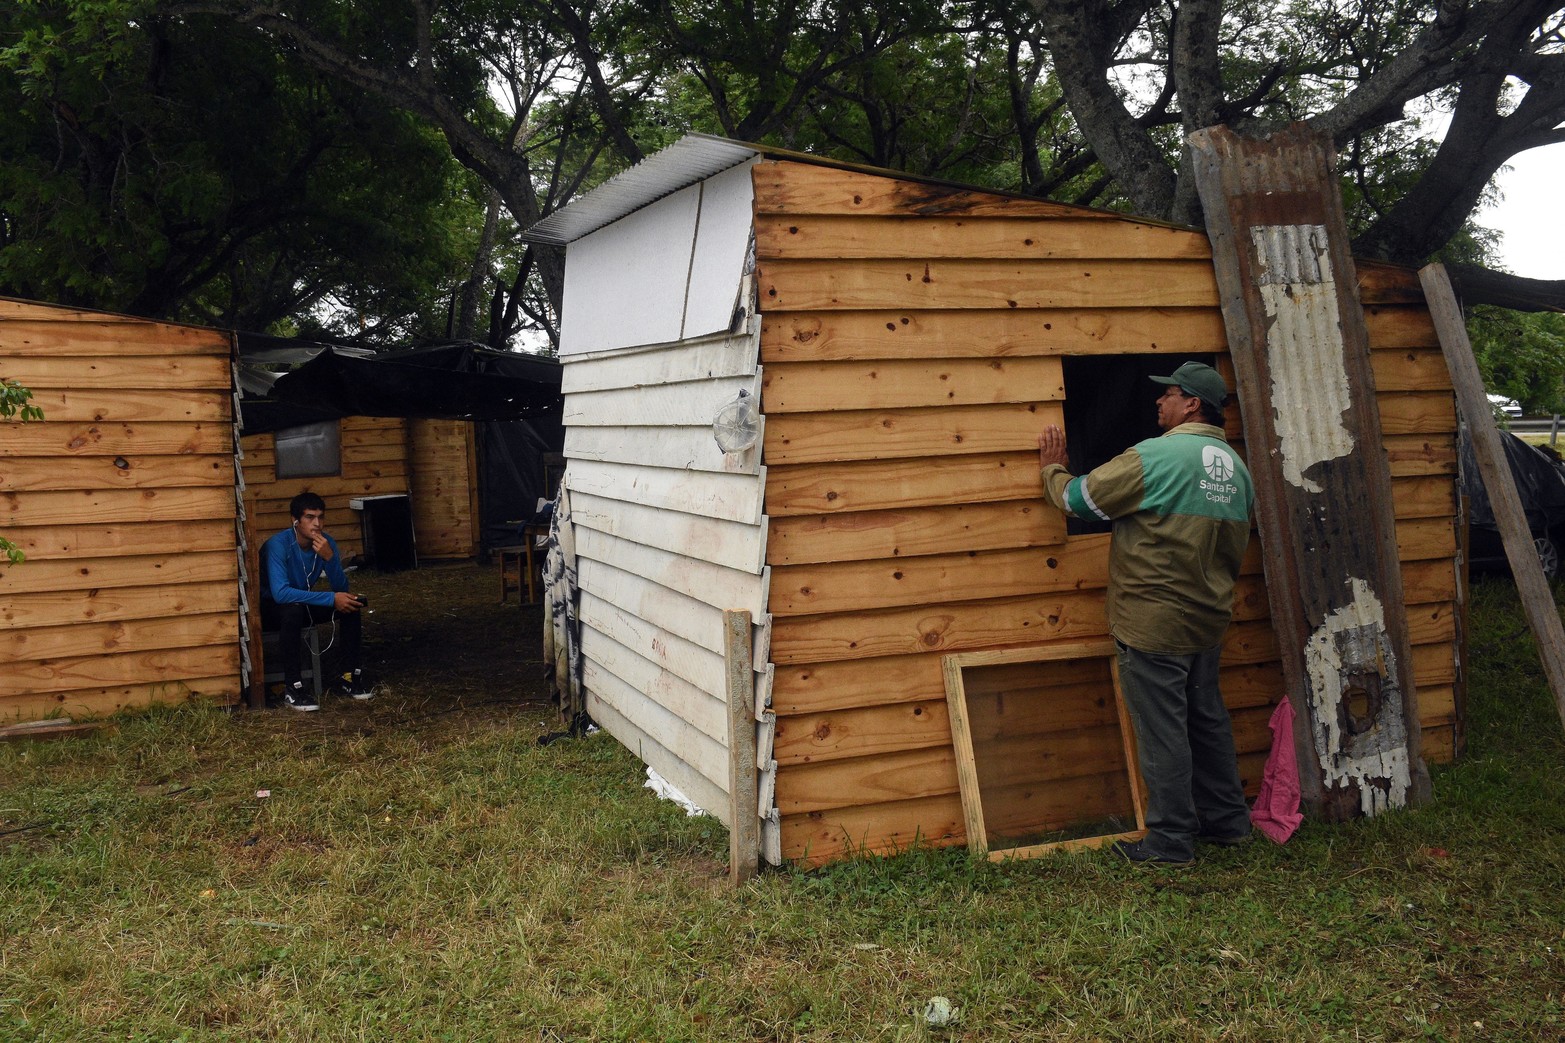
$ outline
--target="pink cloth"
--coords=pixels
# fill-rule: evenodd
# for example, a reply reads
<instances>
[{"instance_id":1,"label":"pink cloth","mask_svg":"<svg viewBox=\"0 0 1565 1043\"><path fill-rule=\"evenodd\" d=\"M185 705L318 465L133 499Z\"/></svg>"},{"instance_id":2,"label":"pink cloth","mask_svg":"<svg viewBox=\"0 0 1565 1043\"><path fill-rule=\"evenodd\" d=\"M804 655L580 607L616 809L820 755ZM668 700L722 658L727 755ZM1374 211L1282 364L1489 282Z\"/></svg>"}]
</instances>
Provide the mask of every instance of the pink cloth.
<instances>
[{"instance_id":1,"label":"pink cloth","mask_svg":"<svg viewBox=\"0 0 1565 1043\"><path fill-rule=\"evenodd\" d=\"M1298 766L1293 736L1293 710L1285 694L1271 716L1269 723L1273 736L1272 747L1264 769L1262 781L1251 814L1252 824L1276 844L1284 844L1302 823L1303 817L1299 810L1301 795Z\"/></svg>"}]
</instances>

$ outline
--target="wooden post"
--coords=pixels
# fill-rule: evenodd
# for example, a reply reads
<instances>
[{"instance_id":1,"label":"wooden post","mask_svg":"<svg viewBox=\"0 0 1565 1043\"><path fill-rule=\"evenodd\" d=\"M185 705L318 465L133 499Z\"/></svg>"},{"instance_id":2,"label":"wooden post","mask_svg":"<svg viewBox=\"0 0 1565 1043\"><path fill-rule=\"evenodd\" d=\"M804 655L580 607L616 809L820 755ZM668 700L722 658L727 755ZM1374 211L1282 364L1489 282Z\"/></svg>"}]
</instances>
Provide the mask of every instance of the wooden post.
<instances>
[{"instance_id":1,"label":"wooden post","mask_svg":"<svg viewBox=\"0 0 1565 1043\"><path fill-rule=\"evenodd\" d=\"M1287 688L1299 719L1296 734L1303 797L1312 811L1334 820L1423 800L1429 781L1419 750L1419 727L1391 495L1365 328L1329 139L1297 125L1264 141L1243 138L1222 126L1198 131L1188 138L1212 248L1230 354L1238 380L1248 461L1254 477L1268 593Z\"/></svg>"},{"instance_id":2,"label":"wooden post","mask_svg":"<svg viewBox=\"0 0 1565 1043\"><path fill-rule=\"evenodd\" d=\"M760 824L758 810L756 727L754 711L754 674L752 656L751 616L748 611L728 610L724 614L726 682L728 712L730 827L730 880L737 887L755 876L758 867Z\"/></svg>"},{"instance_id":3,"label":"wooden post","mask_svg":"<svg viewBox=\"0 0 1565 1043\"><path fill-rule=\"evenodd\" d=\"M467 551L463 556L479 559L482 553L482 505L480 501L480 474L476 432L477 422L471 421L463 424L466 476L469 489Z\"/></svg>"},{"instance_id":4,"label":"wooden post","mask_svg":"<svg viewBox=\"0 0 1565 1043\"><path fill-rule=\"evenodd\" d=\"M246 585L246 598L248 650L251 667L248 690L245 694L248 709L264 711L266 704L265 667L263 648L260 603L261 593L266 581L260 574L258 535L255 522L256 502L252 499L245 503L243 529L245 564L245 572L242 580Z\"/></svg>"},{"instance_id":5,"label":"wooden post","mask_svg":"<svg viewBox=\"0 0 1565 1043\"><path fill-rule=\"evenodd\" d=\"M1443 264L1432 264L1421 269L1419 275L1454 386L1459 409L1466 424L1471 443L1525 613L1529 621L1563 726L1565 722L1565 633L1551 589L1544 576L1472 350L1462 314Z\"/></svg>"}]
</instances>

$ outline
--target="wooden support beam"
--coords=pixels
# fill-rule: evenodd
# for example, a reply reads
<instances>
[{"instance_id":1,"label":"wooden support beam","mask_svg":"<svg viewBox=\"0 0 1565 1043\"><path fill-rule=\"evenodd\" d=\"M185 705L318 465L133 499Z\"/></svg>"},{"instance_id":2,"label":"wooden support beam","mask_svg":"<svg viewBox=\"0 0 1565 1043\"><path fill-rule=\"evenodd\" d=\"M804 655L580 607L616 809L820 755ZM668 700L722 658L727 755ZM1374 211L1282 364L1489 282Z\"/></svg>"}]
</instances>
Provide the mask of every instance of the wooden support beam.
<instances>
[{"instance_id":1,"label":"wooden support beam","mask_svg":"<svg viewBox=\"0 0 1565 1043\"><path fill-rule=\"evenodd\" d=\"M0 728L0 742L29 741L42 741L89 734L102 731L112 734L118 732L118 726L108 721L74 722L70 717L55 719L44 719Z\"/></svg>"},{"instance_id":2,"label":"wooden support beam","mask_svg":"<svg viewBox=\"0 0 1565 1043\"><path fill-rule=\"evenodd\" d=\"M264 538L257 529L255 516L252 512L253 504L246 503L243 521L244 595L241 608L245 615L245 632L250 673L246 680L248 684L243 696L249 709L264 710L266 700L265 671L260 604L266 578L262 576L259 557L260 545Z\"/></svg>"},{"instance_id":3,"label":"wooden support beam","mask_svg":"<svg viewBox=\"0 0 1565 1043\"><path fill-rule=\"evenodd\" d=\"M1563 727L1565 723L1565 634L1552 592L1542 572L1529 527L1513 479L1473 353L1459 305L1444 265L1430 264L1419 273L1456 392L1458 408L1467 427L1484 486L1488 492L1515 583L1532 630Z\"/></svg>"},{"instance_id":4,"label":"wooden support beam","mask_svg":"<svg viewBox=\"0 0 1565 1043\"><path fill-rule=\"evenodd\" d=\"M1257 495L1256 509L1277 641L1298 724L1295 730L1304 800L1313 812L1335 820L1421 801L1428 793L1427 771L1419 754L1419 728L1388 466L1359 289L1368 297L1399 300L1418 291L1392 272L1372 267L1359 273L1350 254L1331 142L1300 124L1265 140L1246 139L1221 126L1198 131L1188 138L1207 222ZM1417 418L1399 420L1399 431L1422 430Z\"/></svg>"},{"instance_id":5,"label":"wooden support beam","mask_svg":"<svg viewBox=\"0 0 1565 1043\"><path fill-rule=\"evenodd\" d=\"M756 875L759 860L760 826L758 807L756 724L754 713L754 673L751 655L751 614L746 611L725 611L724 616L728 729L730 824L730 881L738 887Z\"/></svg>"}]
</instances>

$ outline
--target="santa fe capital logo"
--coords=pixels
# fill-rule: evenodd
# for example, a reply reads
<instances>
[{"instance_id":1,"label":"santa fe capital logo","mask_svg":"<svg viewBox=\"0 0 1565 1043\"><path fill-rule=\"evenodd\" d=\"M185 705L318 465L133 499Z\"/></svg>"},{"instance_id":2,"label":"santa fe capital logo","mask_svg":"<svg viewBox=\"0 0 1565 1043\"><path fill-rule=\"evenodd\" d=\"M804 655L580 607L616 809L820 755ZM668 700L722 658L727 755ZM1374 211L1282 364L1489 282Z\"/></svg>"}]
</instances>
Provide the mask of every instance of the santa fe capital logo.
<instances>
[{"instance_id":1,"label":"santa fe capital logo","mask_svg":"<svg viewBox=\"0 0 1565 1043\"><path fill-rule=\"evenodd\" d=\"M1226 452L1216 446L1204 446L1202 452L1202 465L1209 478L1216 482L1226 482L1233 478L1235 471L1234 461Z\"/></svg>"}]
</instances>

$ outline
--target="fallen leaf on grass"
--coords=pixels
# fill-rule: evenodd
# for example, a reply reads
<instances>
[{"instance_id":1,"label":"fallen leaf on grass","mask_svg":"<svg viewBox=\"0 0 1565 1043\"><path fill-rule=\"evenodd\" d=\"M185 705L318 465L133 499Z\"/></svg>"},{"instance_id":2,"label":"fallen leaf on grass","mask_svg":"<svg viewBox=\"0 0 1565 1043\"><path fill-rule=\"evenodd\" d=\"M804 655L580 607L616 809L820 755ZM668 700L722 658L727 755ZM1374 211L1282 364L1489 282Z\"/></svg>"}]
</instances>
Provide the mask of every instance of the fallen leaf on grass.
<instances>
[{"instance_id":1,"label":"fallen leaf on grass","mask_svg":"<svg viewBox=\"0 0 1565 1043\"><path fill-rule=\"evenodd\" d=\"M961 1012L960 1008L953 1005L947 997L937 995L933 997L926 1003L923 1013L923 1019L930 1027L942 1027L953 1024L960 1020Z\"/></svg>"}]
</instances>

